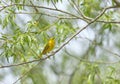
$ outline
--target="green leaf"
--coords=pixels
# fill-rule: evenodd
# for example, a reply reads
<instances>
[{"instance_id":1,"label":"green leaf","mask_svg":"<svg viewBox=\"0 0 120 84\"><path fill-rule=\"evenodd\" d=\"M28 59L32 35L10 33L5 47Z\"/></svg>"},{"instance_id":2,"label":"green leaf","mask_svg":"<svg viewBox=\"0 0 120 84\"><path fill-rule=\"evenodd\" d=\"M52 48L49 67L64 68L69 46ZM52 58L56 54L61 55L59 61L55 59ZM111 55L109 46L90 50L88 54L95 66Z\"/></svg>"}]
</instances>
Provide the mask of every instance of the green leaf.
<instances>
[{"instance_id":1,"label":"green leaf","mask_svg":"<svg viewBox=\"0 0 120 84\"><path fill-rule=\"evenodd\" d=\"M3 29L7 26L9 22L8 17L7 15L4 19L2 25L3 23Z\"/></svg>"}]
</instances>

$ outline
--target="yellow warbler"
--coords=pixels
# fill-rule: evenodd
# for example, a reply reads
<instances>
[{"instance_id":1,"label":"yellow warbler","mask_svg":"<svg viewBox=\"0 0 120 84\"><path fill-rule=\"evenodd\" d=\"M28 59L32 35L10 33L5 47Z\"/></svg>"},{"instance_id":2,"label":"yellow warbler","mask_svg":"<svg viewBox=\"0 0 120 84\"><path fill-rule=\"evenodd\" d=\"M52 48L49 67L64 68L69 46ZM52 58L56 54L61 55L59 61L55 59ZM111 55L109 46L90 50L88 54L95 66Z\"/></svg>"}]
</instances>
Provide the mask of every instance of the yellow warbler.
<instances>
[{"instance_id":1,"label":"yellow warbler","mask_svg":"<svg viewBox=\"0 0 120 84\"><path fill-rule=\"evenodd\" d=\"M52 38L50 38L48 42L45 46L40 56L40 57L45 54L49 53L54 47L55 45L55 40L53 36Z\"/></svg>"}]
</instances>

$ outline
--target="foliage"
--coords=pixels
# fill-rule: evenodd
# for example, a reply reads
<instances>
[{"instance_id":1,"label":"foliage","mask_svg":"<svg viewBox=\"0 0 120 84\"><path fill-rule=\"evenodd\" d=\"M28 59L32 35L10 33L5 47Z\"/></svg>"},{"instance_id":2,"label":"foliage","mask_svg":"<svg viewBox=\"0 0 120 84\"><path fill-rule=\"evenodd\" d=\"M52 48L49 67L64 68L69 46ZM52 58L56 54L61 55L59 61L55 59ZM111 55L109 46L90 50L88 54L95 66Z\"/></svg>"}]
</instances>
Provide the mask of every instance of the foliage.
<instances>
[{"instance_id":1,"label":"foliage","mask_svg":"<svg viewBox=\"0 0 120 84\"><path fill-rule=\"evenodd\" d=\"M83 84L120 84L119 67L120 65L119 60L120 56L119 51L120 51L119 36L120 28L119 30L120 25L119 16L120 18L119 11L119 6L116 2L116 0L63 0L6 0L1 0L0 3L0 53L0 79L1 83L5 83L4 80L6 81L5 77L9 74L13 76L15 81L9 82L15 84L19 83L24 84ZM56 41L55 49L51 52L45 55L40 60L39 56L44 48L44 46L48 41L50 37L55 37L55 43ZM9 71L3 71L3 68L9 68ZM15 78L17 76L18 80ZM11 80L13 78L8 78Z\"/></svg>"}]
</instances>

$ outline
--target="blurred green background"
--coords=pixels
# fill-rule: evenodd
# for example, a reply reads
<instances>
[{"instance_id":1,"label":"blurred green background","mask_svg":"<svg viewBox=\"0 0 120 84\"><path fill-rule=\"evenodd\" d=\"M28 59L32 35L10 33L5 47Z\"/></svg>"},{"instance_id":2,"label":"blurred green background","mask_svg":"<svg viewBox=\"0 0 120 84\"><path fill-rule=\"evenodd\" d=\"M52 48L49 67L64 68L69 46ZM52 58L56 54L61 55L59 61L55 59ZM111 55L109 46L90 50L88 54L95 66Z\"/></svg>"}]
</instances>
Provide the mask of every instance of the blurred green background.
<instances>
[{"instance_id":1,"label":"blurred green background","mask_svg":"<svg viewBox=\"0 0 120 84\"><path fill-rule=\"evenodd\" d=\"M0 0L0 84L120 84L120 61L119 63L120 57L120 38L119 40L120 34L120 28L119 21L120 15L119 2L116 3L117 0ZM51 37L55 37L56 44L54 50L47 54L50 55L54 52L54 55L39 62L39 58L38 57L43 49L45 45ZM101 13L102 15L96 20L91 24L89 24ZM38 60L31 63L26 63L33 60ZM20 63L24 63L26 64L16 65ZM43 55L44 59L47 55ZM10 67L2 67L7 65ZM60 47L65 44L63 48ZM84 26L89 25L86 28ZM72 36L76 34L78 36ZM56 50L60 50L57 53ZM67 41L72 38L69 42ZM84 27L85 29L81 31ZM80 31L79 34L76 33ZM15 65L17 66L10 66ZM103 13L102 12L105 9Z\"/></svg>"}]
</instances>

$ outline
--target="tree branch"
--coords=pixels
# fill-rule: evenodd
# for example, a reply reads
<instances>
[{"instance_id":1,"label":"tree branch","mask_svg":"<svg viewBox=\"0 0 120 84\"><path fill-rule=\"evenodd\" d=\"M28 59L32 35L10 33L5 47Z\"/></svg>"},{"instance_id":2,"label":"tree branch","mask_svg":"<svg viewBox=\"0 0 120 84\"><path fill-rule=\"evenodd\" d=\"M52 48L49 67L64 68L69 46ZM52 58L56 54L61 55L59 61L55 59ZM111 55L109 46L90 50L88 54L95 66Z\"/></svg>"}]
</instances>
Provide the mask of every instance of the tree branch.
<instances>
[{"instance_id":1,"label":"tree branch","mask_svg":"<svg viewBox=\"0 0 120 84\"><path fill-rule=\"evenodd\" d=\"M61 12L62 13L67 14L74 17L81 18L79 17L78 16L68 12L58 9L48 7L40 6L31 5L19 4L13 4L11 5L3 6L3 7L0 11L1 11L6 8L13 6L18 6L16 5L21 6L32 7L44 9L55 11Z\"/></svg>"},{"instance_id":2,"label":"tree branch","mask_svg":"<svg viewBox=\"0 0 120 84\"><path fill-rule=\"evenodd\" d=\"M85 18L78 17L80 18L75 17L71 17L61 16L58 15L58 16L51 14L46 13L42 13L36 12L38 13L28 12L14 12L14 14L39 14L48 16L60 19L79 19L83 20ZM107 23L110 24L108 23L120 24L120 21L111 21L99 20L95 21L98 22L103 23ZM89 20L92 20L92 18L89 18ZM7 11L6 13L8 13Z\"/></svg>"},{"instance_id":3,"label":"tree branch","mask_svg":"<svg viewBox=\"0 0 120 84\"><path fill-rule=\"evenodd\" d=\"M16 5L21 6L31 7L45 9L55 11L56 11L66 14L72 16L72 18L80 19L86 22L88 22L88 19L90 21L95 20L93 18L89 18L83 15L85 14L82 14L82 17L80 17L71 13L70 13L66 11L60 10L61 9L52 8L41 6L30 5L20 4L10 4L12 5L3 6L0 10L0 12L6 8L13 6L18 6ZM100 22L109 23L120 23L119 21L108 21L96 20L96 22ZM116 8L120 8L119 6L109 6L111 7L107 7L107 9ZM32 13L35 14L41 14L39 13ZM56 15L55 17L57 18ZM79 11L80 11L80 10L79 9ZM21 13L20 12L20 14L21 14ZM24 14L25 14L25 13L24 12ZM26 14L27 14L27 13L26 12ZM65 19L65 18L64 17L64 19Z\"/></svg>"}]
</instances>

